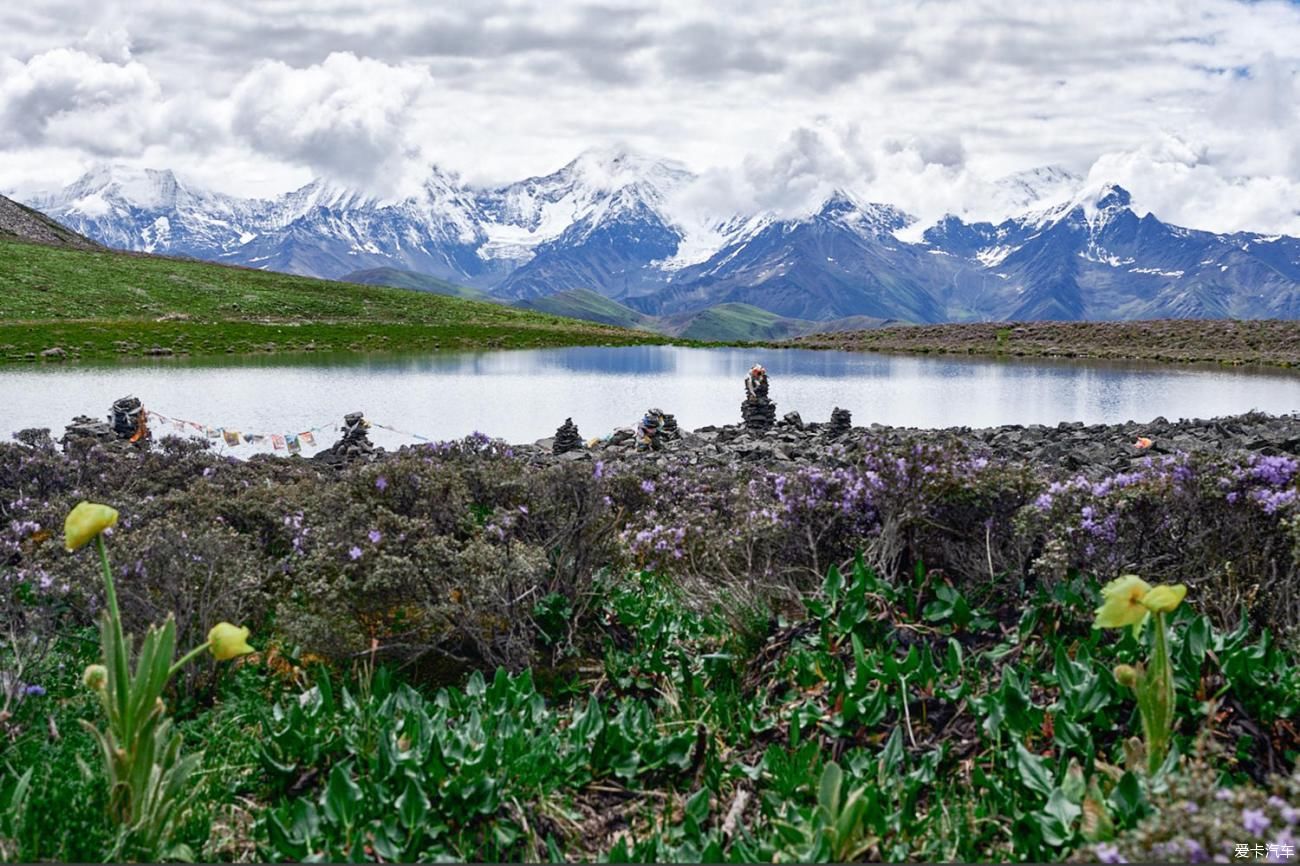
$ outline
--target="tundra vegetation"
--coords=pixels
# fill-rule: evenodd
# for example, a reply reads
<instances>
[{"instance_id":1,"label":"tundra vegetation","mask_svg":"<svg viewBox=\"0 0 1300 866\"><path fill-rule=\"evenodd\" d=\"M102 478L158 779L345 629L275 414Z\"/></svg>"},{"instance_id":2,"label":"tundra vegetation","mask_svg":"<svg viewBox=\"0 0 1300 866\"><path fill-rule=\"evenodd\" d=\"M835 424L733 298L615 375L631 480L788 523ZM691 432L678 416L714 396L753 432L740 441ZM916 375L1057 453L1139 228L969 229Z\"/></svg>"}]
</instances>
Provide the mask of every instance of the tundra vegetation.
<instances>
[{"instance_id":1,"label":"tundra vegetation","mask_svg":"<svg viewBox=\"0 0 1300 866\"><path fill-rule=\"evenodd\" d=\"M815 860L1197 861L1294 847L1300 813L1300 703L1297 460L1282 453L1209 452L1155 456L1130 471L1084 476L972 453L960 444L864 442L819 465L538 459L482 436L413 448L340 469L292 458L222 459L199 442L164 439L150 451L83 443L60 451L43 431L25 431L0 447L0 568L4 616L0 853L11 861L191 857L209 861L386 860L810 861ZM111 748L130 736L113 709L128 666L167 673L130 681L162 752ZM186 784L158 795L159 822L131 823L131 778L161 788L180 765ZM115 511L75 553L66 518L84 500ZM173 646L211 648L185 664L160 664Z\"/></svg>"}]
</instances>

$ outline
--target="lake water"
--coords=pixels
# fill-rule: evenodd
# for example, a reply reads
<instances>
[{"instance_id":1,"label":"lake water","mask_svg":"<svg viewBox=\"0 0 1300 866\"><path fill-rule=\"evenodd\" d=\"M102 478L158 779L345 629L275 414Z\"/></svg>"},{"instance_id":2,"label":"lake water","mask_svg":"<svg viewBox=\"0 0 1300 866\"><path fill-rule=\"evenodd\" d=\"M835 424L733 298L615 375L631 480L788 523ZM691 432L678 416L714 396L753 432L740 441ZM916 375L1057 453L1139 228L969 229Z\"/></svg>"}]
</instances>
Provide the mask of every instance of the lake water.
<instances>
[{"instance_id":1,"label":"lake water","mask_svg":"<svg viewBox=\"0 0 1300 866\"><path fill-rule=\"evenodd\" d=\"M1255 409L1280 414L1300 410L1300 374L1114 363L979 360L802 350L652 347L587 348L430 354L417 357L261 358L218 363L174 361L112 366L0 367L1 431L48 426L58 435L75 414L105 417L114 399L131 393L152 411L205 426L270 436L318 428L317 448L334 441L333 428L348 411L363 411L370 421L433 440L455 438L479 431L516 443L548 436L570 415L586 438L631 425L651 406L676 414L682 428L739 422L744 378L753 362L767 366L778 415L797 410L805 421L826 421L836 405L852 410L854 422L932 427L1141 420L1235 414ZM371 440L390 449L419 439L376 427ZM273 449L269 441L226 450L243 456ZM171 425L155 424L165 434Z\"/></svg>"}]
</instances>

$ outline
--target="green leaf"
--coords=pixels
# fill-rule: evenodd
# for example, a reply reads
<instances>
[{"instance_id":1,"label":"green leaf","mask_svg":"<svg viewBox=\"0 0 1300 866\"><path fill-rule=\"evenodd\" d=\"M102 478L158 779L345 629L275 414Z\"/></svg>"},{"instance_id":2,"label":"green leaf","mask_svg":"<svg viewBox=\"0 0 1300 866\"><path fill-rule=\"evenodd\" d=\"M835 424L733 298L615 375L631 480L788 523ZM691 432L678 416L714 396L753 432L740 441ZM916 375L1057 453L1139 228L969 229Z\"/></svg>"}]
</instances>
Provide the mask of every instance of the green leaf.
<instances>
[{"instance_id":1,"label":"green leaf","mask_svg":"<svg viewBox=\"0 0 1300 866\"><path fill-rule=\"evenodd\" d=\"M1017 741L1015 747L1016 765L1023 783L1030 789L1045 796L1050 795L1053 789L1051 778L1043 758L1030 752L1024 745Z\"/></svg>"},{"instance_id":2,"label":"green leaf","mask_svg":"<svg viewBox=\"0 0 1300 866\"><path fill-rule=\"evenodd\" d=\"M832 761L828 763L824 769L820 780L818 798L819 805L826 810L832 818L838 813L843 775L842 771L838 764Z\"/></svg>"},{"instance_id":3,"label":"green leaf","mask_svg":"<svg viewBox=\"0 0 1300 866\"><path fill-rule=\"evenodd\" d=\"M1085 774L1077 758L1071 758L1061 788L1066 797L1074 804L1081 804L1087 789Z\"/></svg>"},{"instance_id":4,"label":"green leaf","mask_svg":"<svg viewBox=\"0 0 1300 866\"><path fill-rule=\"evenodd\" d=\"M415 830L422 825L429 811L430 803L424 792L414 779L408 779L405 789L395 802L396 809L402 823L408 830Z\"/></svg>"},{"instance_id":5,"label":"green leaf","mask_svg":"<svg viewBox=\"0 0 1300 866\"><path fill-rule=\"evenodd\" d=\"M895 726L885 746L882 750L880 760L881 778L882 784L886 777L894 775L902 765L905 756L901 726Z\"/></svg>"},{"instance_id":6,"label":"green leaf","mask_svg":"<svg viewBox=\"0 0 1300 866\"><path fill-rule=\"evenodd\" d=\"M1139 779L1133 772L1125 772L1110 798L1110 803L1113 808L1113 813L1123 827L1130 827L1141 817L1145 808L1145 803Z\"/></svg>"},{"instance_id":7,"label":"green leaf","mask_svg":"<svg viewBox=\"0 0 1300 866\"><path fill-rule=\"evenodd\" d=\"M1073 803L1060 787L1052 791L1040 820L1040 826L1045 842L1054 847L1062 847L1073 839L1073 824L1082 812L1081 806Z\"/></svg>"},{"instance_id":8,"label":"green leaf","mask_svg":"<svg viewBox=\"0 0 1300 866\"><path fill-rule=\"evenodd\" d=\"M364 796L360 788L352 778L348 764L336 764L331 771L324 797L324 811L330 821L344 827L351 827L357 819Z\"/></svg>"}]
</instances>

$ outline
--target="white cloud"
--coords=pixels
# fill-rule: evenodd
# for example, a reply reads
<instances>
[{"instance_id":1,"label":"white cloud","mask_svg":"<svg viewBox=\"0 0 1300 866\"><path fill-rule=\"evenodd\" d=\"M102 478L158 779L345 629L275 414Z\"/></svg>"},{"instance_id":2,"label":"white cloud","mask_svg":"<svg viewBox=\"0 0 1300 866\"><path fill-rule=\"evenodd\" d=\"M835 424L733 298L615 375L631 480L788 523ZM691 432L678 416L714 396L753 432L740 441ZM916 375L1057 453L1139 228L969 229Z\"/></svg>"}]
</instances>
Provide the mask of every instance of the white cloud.
<instances>
[{"instance_id":1,"label":"white cloud","mask_svg":"<svg viewBox=\"0 0 1300 866\"><path fill-rule=\"evenodd\" d=\"M422 91L434 85L427 71L415 66L393 66L345 53L330 54L322 63L298 69L277 61L260 63L235 86L230 98L232 130L260 152L281 160L306 164L324 176L386 195L396 192L409 182L411 170L421 164L419 150L406 122Z\"/></svg>"},{"instance_id":2,"label":"white cloud","mask_svg":"<svg viewBox=\"0 0 1300 866\"><path fill-rule=\"evenodd\" d=\"M639 4L529 0L469 0L453 5L401 0L240 0L196 5L160 0L48 0L0 7L0 188L32 188L42 159L87 162L107 155L181 167L247 194L261 176L274 194L314 171L380 192L402 185L426 158L483 183L552 171L586 148L616 141L684 162L706 175L695 193L701 206L754 205L790 213L843 186L899 204L925 218L948 212L994 216L994 178L1038 165L1061 164L1081 175L1112 173L1160 217L1199 227L1295 231L1300 162L1297 70L1300 66L1300 4L1276 1L1170 0L1022 4L977 0L946 3L838 0L779 0L757 5L736 0L645 0Z\"/></svg>"},{"instance_id":3,"label":"white cloud","mask_svg":"<svg viewBox=\"0 0 1300 866\"><path fill-rule=\"evenodd\" d=\"M145 65L134 61L116 62L105 60L80 49L60 48L35 55L25 63L12 59L0 59L0 145L11 147L48 145L79 148L92 155L107 156L137 152L149 138L161 90Z\"/></svg>"}]
</instances>

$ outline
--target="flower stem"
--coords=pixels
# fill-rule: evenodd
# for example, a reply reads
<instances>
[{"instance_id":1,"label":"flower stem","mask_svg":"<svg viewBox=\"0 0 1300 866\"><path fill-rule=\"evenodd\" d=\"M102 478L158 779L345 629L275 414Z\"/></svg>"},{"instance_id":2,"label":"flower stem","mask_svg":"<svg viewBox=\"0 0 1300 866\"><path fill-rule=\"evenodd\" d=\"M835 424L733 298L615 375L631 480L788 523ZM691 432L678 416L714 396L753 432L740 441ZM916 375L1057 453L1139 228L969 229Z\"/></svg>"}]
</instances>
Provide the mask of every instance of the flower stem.
<instances>
[{"instance_id":1,"label":"flower stem","mask_svg":"<svg viewBox=\"0 0 1300 866\"><path fill-rule=\"evenodd\" d=\"M206 642L194 648L184 656L173 664L169 670L168 680L177 673L189 662L211 647L211 640Z\"/></svg>"}]
</instances>

